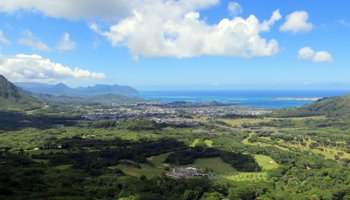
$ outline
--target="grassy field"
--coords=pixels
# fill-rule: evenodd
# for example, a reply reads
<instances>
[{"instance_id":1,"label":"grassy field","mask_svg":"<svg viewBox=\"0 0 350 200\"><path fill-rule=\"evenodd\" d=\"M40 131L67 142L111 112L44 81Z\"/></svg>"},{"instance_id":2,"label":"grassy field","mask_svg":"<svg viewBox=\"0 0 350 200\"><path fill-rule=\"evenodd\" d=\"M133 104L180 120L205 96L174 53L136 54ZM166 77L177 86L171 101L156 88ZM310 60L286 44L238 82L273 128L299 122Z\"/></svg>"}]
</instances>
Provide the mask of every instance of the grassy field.
<instances>
[{"instance_id":1,"label":"grassy field","mask_svg":"<svg viewBox=\"0 0 350 200\"><path fill-rule=\"evenodd\" d=\"M243 124L258 125L264 122L269 122L273 120L280 120L284 118L244 118L242 119L219 119L219 121L221 121L233 127L237 128L241 128ZM305 120L320 120L325 119L325 116L314 116L310 117L296 117L288 118L288 120L292 120L292 121L297 123L301 122Z\"/></svg>"},{"instance_id":2,"label":"grassy field","mask_svg":"<svg viewBox=\"0 0 350 200\"><path fill-rule=\"evenodd\" d=\"M232 166L224 162L223 161L222 159L217 157L218 158L210 158L196 159L194 163L190 165L186 165L188 166L195 167L201 169L208 169L209 171L219 175L230 174L235 173L236 171Z\"/></svg>"},{"instance_id":3,"label":"grassy field","mask_svg":"<svg viewBox=\"0 0 350 200\"><path fill-rule=\"evenodd\" d=\"M224 178L229 180L236 181L249 181L254 182L259 181L266 180L268 176L266 172L240 172L232 175L226 176Z\"/></svg>"},{"instance_id":4,"label":"grassy field","mask_svg":"<svg viewBox=\"0 0 350 200\"><path fill-rule=\"evenodd\" d=\"M265 171L276 169L280 167L280 165L275 162L271 157L263 155L254 155L254 157L257 162L264 172Z\"/></svg>"},{"instance_id":5,"label":"grassy field","mask_svg":"<svg viewBox=\"0 0 350 200\"><path fill-rule=\"evenodd\" d=\"M139 168L129 166L120 164L113 168L117 168L121 170L125 173L132 176L139 177L143 175L144 175L148 178L152 178L153 177L158 176L163 172L165 172L165 167L169 164L165 164L164 161L170 153L169 151L169 153L159 154L161 155L154 156L147 158L148 162L152 164L140 164L141 167Z\"/></svg>"},{"instance_id":6,"label":"grassy field","mask_svg":"<svg viewBox=\"0 0 350 200\"><path fill-rule=\"evenodd\" d=\"M257 119L253 118L249 118L245 119L222 119L218 120L221 121L233 127L237 128L241 128L242 126L242 124L248 123L254 125L254 124L258 124L263 122L267 122L271 120L270 118L262 118L264 119L256 118Z\"/></svg>"},{"instance_id":7,"label":"grassy field","mask_svg":"<svg viewBox=\"0 0 350 200\"><path fill-rule=\"evenodd\" d=\"M251 143L248 141L250 137L251 137L256 133L251 133L248 135L250 136L241 141L243 144L248 145L252 145L265 146L269 146L278 148L285 151L289 151L289 149L284 147L278 146L280 145L275 145L261 142L257 142ZM265 140L267 140L266 138Z\"/></svg>"},{"instance_id":8,"label":"grassy field","mask_svg":"<svg viewBox=\"0 0 350 200\"><path fill-rule=\"evenodd\" d=\"M159 168L163 168L163 167L168 165L164 163L165 159L167 158L170 153L163 153L165 154L161 154L157 156L153 156L148 158L148 161L152 163L155 166L153 167Z\"/></svg>"},{"instance_id":9,"label":"grassy field","mask_svg":"<svg viewBox=\"0 0 350 200\"><path fill-rule=\"evenodd\" d=\"M72 165L61 165L56 167L55 168L55 169L64 170L65 170L72 167Z\"/></svg>"},{"instance_id":10,"label":"grassy field","mask_svg":"<svg viewBox=\"0 0 350 200\"><path fill-rule=\"evenodd\" d=\"M140 177L143 175L147 177L148 178L152 178L156 176L160 175L163 170L152 166L148 164L140 164L140 168L134 167L133 167L126 165L121 164L110 168L117 168L121 170L126 174L130 175L131 176Z\"/></svg>"},{"instance_id":11,"label":"grassy field","mask_svg":"<svg viewBox=\"0 0 350 200\"><path fill-rule=\"evenodd\" d=\"M127 165L121 164L111 168L117 168L121 170L126 174L137 177L144 175L148 178L151 178L159 175L163 172L165 172L165 171L164 167L168 165L163 163L163 162L168 155L170 153L165 153L167 154L163 154L153 157L151 157L147 160L152 163L152 165L148 164L140 164L140 168L134 167ZM230 165L222 161L222 159L217 157L218 158L212 158L196 159L194 163L189 165L185 165L188 166L195 167L200 169L207 170L210 172L214 173L217 175L223 175L234 174L238 172ZM131 162L133 161L128 161Z\"/></svg>"},{"instance_id":12,"label":"grassy field","mask_svg":"<svg viewBox=\"0 0 350 200\"><path fill-rule=\"evenodd\" d=\"M313 142L317 142L315 141L310 139L306 140L304 137L304 141L306 144L306 146L299 144L292 143L281 140L277 141L278 145L275 145L263 142L257 142L251 143L247 140L251 137L256 133L250 133L249 137L245 138L242 142L243 144L248 145L273 146L272 147L280 148L279 149L288 151L289 150L304 152L308 151L313 153L322 155L327 159L335 159L335 156L339 153L337 152L341 152L341 155L338 155L340 159L344 159L345 158L350 159L350 154L339 148L333 147L322 146L320 147L324 149L323 151L317 148L312 149L309 145ZM267 141L265 142L271 141L271 137L260 137L258 138ZM338 144L344 143L344 141L338 141ZM283 147L283 146L287 146L288 148Z\"/></svg>"},{"instance_id":13,"label":"grassy field","mask_svg":"<svg viewBox=\"0 0 350 200\"><path fill-rule=\"evenodd\" d=\"M335 159L335 154L336 156L338 152L342 152L343 155L340 155L339 158L341 159L346 158L350 159L350 154L345 152L342 150L338 148L324 147L320 147L324 149L323 151L319 149L313 149L309 147L309 146L312 141L307 141L306 143L307 145L305 146L298 144L282 143L284 144L291 148L294 148L302 152L306 151L310 151L315 154L319 154L324 156L327 159Z\"/></svg>"}]
</instances>

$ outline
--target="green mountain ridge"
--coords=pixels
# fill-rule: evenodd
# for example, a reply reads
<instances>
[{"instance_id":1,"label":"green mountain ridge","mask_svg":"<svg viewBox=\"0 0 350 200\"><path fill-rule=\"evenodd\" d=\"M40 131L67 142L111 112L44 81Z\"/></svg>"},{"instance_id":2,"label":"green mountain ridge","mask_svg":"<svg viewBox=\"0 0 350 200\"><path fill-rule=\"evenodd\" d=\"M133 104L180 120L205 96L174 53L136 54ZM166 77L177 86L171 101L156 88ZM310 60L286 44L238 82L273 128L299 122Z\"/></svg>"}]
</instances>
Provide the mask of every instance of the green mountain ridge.
<instances>
[{"instance_id":1,"label":"green mountain ridge","mask_svg":"<svg viewBox=\"0 0 350 200\"><path fill-rule=\"evenodd\" d=\"M18 88L4 77L4 76L0 75L0 109L3 110L28 110L40 108L44 105L39 101L26 92Z\"/></svg>"},{"instance_id":2,"label":"green mountain ridge","mask_svg":"<svg viewBox=\"0 0 350 200\"><path fill-rule=\"evenodd\" d=\"M324 98L317 101L316 102L299 107L290 109L286 109L275 111L272 115L275 117L296 117L315 116L319 116L324 115L328 117L335 118L335 117L340 118L346 120L350 120L350 94L344 96L330 97Z\"/></svg>"}]
</instances>

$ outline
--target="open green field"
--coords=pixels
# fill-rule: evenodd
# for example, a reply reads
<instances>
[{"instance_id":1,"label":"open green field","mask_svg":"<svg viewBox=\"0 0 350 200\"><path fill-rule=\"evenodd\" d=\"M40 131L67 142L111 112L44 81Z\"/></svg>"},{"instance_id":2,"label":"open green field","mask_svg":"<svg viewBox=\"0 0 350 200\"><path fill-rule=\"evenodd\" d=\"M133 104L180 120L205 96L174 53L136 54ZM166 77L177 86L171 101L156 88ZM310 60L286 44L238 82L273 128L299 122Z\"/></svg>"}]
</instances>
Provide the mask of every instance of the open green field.
<instances>
[{"instance_id":1,"label":"open green field","mask_svg":"<svg viewBox=\"0 0 350 200\"><path fill-rule=\"evenodd\" d=\"M229 180L236 181L249 181L253 182L267 180L268 175L267 174L266 172L240 172L232 175L226 176L224 178Z\"/></svg>"},{"instance_id":2,"label":"open green field","mask_svg":"<svg viewBox=\"0 0 350 200\"><path fill-rule=\"evenodd\" d=\"M276 169L280 167L280 165L275 162L271 157L263 155L254 155L254 157L257 162L264 172L265 171Z\"/></svg>"},{"instance_id":3,"label":"open green field","mask_svg":"<svg viewBox=\"0 0 350 200\"><path fill-rule=\"evenodd\" d=\"M166 158L167 158L170 153L163 153L165 154L161 154L156 156L148 157L150 158L146 159L154 165L154 167L158 168L162 168L168 164L165 164L164 162Z\"/></svg>"},{"instance_id":4,"label":"open green field","mask_svg":"<svg viewBox=\"0 0 350 200\"><path fill-rule=\"evenodd\" d=\"M148 164L140 164L140 168L134 167L133 167L126 165L121 164L111 168L117 168L124 172L126 174L136 177L140 177L143 175L147 177L148 178L152 178L157 176L160 175L163 170L152 166Z\"/></svg>"},{"instance_id":5,"label":"open green field","mask_svg":"<svg viewBox=\"0 0 350 200\"><path fill-rule=\"evenodd\" d=\"M219 121L221 121L235 128L240 128L244 127L245 124L249 124L253 126L259 126L260 123L264 123L273 121L274 120L284 120L284 118L273 118L268 117L264 118L252 118L234 119L219 119ZM325 119L325 116L313 116L309 117L292 117L287 119L290 120L298 124L299 124L305 120L320 120Z\"/></svg>"},{"instance_id":6,"label":"open green field","mask_svg":"<svg viewBox=\"0 0 350 200\"><path fill-rule=\"evenodd\" d=\"M251 133L250 132L249 137L246 138L241 141L243 144L248 145L254 145L266 147L275 147L285 151L289 151L289 149L278 145L274 145L266 143L261 142L257 142L251 143L249 142L249 138L253 136L256 133ZM266 140L269 140L267 139L266 138L265 136L265 139Z\"/></svg>"},{"instance_id":7,"label":"open green field","mask_svg":"<svg viewBox=\"0 0 350 200\"><path fill-rule=\"evenodd\" d=\"M350 159L350 154L342 150L343 149L329 147L323 146L321 147L323 150L316 148L313 149L309 146L312 141L308 141L307 143L306 141L306 146L301 145L299 144L283 143L287 146L291 148L293 148L302 152L307 151L309 151L315 154L319 154L323 156L327 159L335 159L335 156L339 153L337 152L341 152L341 155L339 155L340 160L345 158Z\"/></svg>"},{"instance_id":8,"label":"open green field","mask_svg":"<svg viewBox=\"0 0 350 200\"><path fill-rule=\"evenodd\" d=\"M232 166L224 162L223 161L222 159L217 157L218 158L210 158L196 159L194 163L190 165L186 165L193 167L206 170L206 169L213 173L221 175L235 173L236 171Z\"/></svg>"},{"instance_id":9,"label":"open green field","mask_svg":"<svg viewBox=\"0 0 350 200\"><path fill-rule=\"evenodd\" d=\"M113 168L117 168L121 170L125 173L132 176L139 177L143 175L144 175L148 178L152 178L156 176L158 176L163 172L165 171L165 167L169 164L165 164L164 161L170 153L169 151L169 153L159 154L161 155L154 156L147 158L147 159L150 164L140 164L140 168L138 168L126 165L120 164ZM133 161L128 161L131 162Z\"/></svg>"},{"instance_id":10,"label":"open green field","mask_svg":"<svg viewBox=\"0 0 350 200\"><path fill-rule=\"evenodd\" d=\"M55 167L55 169L64 170L65 170L72 167L73 166L69 164L67 165L62 165Z\"/></svg>"},{"instance_id":11,"label":"open green field","mask_svg":"<svg viewBox=\"0 0 350 200\"><path fill-rule=\"evenodd\" d=\"M256 125L262 122L267 122L271 120L270 118L262 118L264 119L256 118L246 118L244 119L219 119L219 121L221 121L233 127L237 128L241 128L242 126L243 125L247 123L254 125Z\"/></svg>"},{"instance_id":12,"label":"open green field","mask_svg":"<svg viewBox=\"0 0 350 200\"><path fill-rule=\"evenodd\" d=\"M168 165L163 163L164 159L170 154L168 153L164 154L162 154L154 157L150 157L148 160L153 164L153 166L149 164L140 164L140 168L134 167L128 165L120 164L112 168L117 168L121 170L125 173L132 176L139 177L143 175L144 175L148 178L151 178L159 175L166 170L164 170L164 167ZM194 163L186 166L189 166L201 169L206 170L217 175L225 175L237 173L237 171L230 165L226 163L220 158L216 157L217 158L210 158L196 159ZM131 162L133 161L128 161Z\"/></svg>"},{"instance_id":13,"label":"open green field","mask_svg":"<svg viewBox=\"0 0 350 200\"><path fill-rule=\"evenodd\" d=\"M282 140L276 141L276 144L272 144L268 143L272 139L269 137L259 137L260 141L252 143L249 142L249 138L255 135L255 133L250 133L248 137L242 140L241 142L246 145L255 145L264 147L267 146L275 147L286 151L292 150L301 152L305 152L307 151L324 156L327 159L333 159L333 161L337 155L340 159L350 159L350 153L345 152L344 149L339 148L335 147L325 146L320 146L321 149L317 148L310 148L311 143L316 141L311 139L308 137L304 137L303 140L304 145L296 143L292 143L287 141ZM335 142L337 143L335 144L345 144L347 143L343 140L339 140Z\"/></svg>"}]
</instances>

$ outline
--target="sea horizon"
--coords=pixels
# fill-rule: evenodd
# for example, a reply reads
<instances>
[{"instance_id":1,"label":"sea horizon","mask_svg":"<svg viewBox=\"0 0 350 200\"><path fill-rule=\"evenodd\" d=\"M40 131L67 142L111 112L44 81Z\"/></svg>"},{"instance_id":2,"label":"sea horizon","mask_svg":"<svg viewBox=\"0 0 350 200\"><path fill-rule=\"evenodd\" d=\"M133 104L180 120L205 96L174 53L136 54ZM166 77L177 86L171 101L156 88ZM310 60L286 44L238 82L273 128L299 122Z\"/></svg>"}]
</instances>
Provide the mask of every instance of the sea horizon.
<instances>
[{"instance_id":1,"label":"sea horizon","mask_svg":"<svg viewBox=\"0 0 350 200\"><path fill-rule=\"evenodd\" d=\"M154 91L149 90L140 92L139 96L147 100L169 102L202 102L213 101L240 106L245 106L261 108L267 108L276 109L298 107L316 101L321 98L345 95L346 94L350 93L350 91L344 90L152 90Z\"/></svg>"}]
</instances>

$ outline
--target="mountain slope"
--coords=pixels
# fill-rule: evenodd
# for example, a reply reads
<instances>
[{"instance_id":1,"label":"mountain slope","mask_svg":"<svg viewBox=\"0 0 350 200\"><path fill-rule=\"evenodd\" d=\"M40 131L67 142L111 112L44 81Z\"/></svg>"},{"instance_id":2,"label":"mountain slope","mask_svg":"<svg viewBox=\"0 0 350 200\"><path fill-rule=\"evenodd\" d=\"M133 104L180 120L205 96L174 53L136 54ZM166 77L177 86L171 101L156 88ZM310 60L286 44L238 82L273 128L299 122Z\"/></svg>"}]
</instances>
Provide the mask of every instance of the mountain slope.
<instances>
[{"instance_id":1,"label":"mountain slope","mask_svg":"<svg viewBox=\"0 0 350 200\"><path fill-rule=\"evenodd\" d=\"M0 75L0 98L7 99L17 99L21 97L20 93L15 86L4 77L5 76Z\"/></svg>"},{"instance_id":2,"label":"mountain slope","mask_svg":"<svg viewBox=\"0 0 350 200\"><path fill-rule=\"evenodd\" d=\"M29 94L22 90L17 88L16 86L7 80L4 76L0 75L0 109L3 110L28 110L43 107L42 103L37 100L29 95Z\"/></svg>"},{"instance_id":3,"label":"mountain slope","mask_svg":"<svg viewBox=\"0 0 350 200\"><path fill-rule=\"evenodd\" d=\"M87 97L91 96L111 94L129 96L135 95L139 92L137 90L129 86L111 85L98 85L91 87L82 87L74 89L69 87L62 83L55 85L36 83L16 83L17 86L34 93L48 94L55 95L61 95L79 97Z\"/></svg>"},{"instance_id":4,"label":"mountain slope","mask_svg":"<svg viewBox=\"0 0 350 200\"><path fill-rule=\"evenodd\" d=\"M278 117L297 117L310 116L325 115L329 117L336 117L344 119L350 120L350 94L348 95L336 97L330 97L321 99L315 102L301 107L290 109L280 110L273 113L272 115Z\"/></svg>"}]
</instances>

